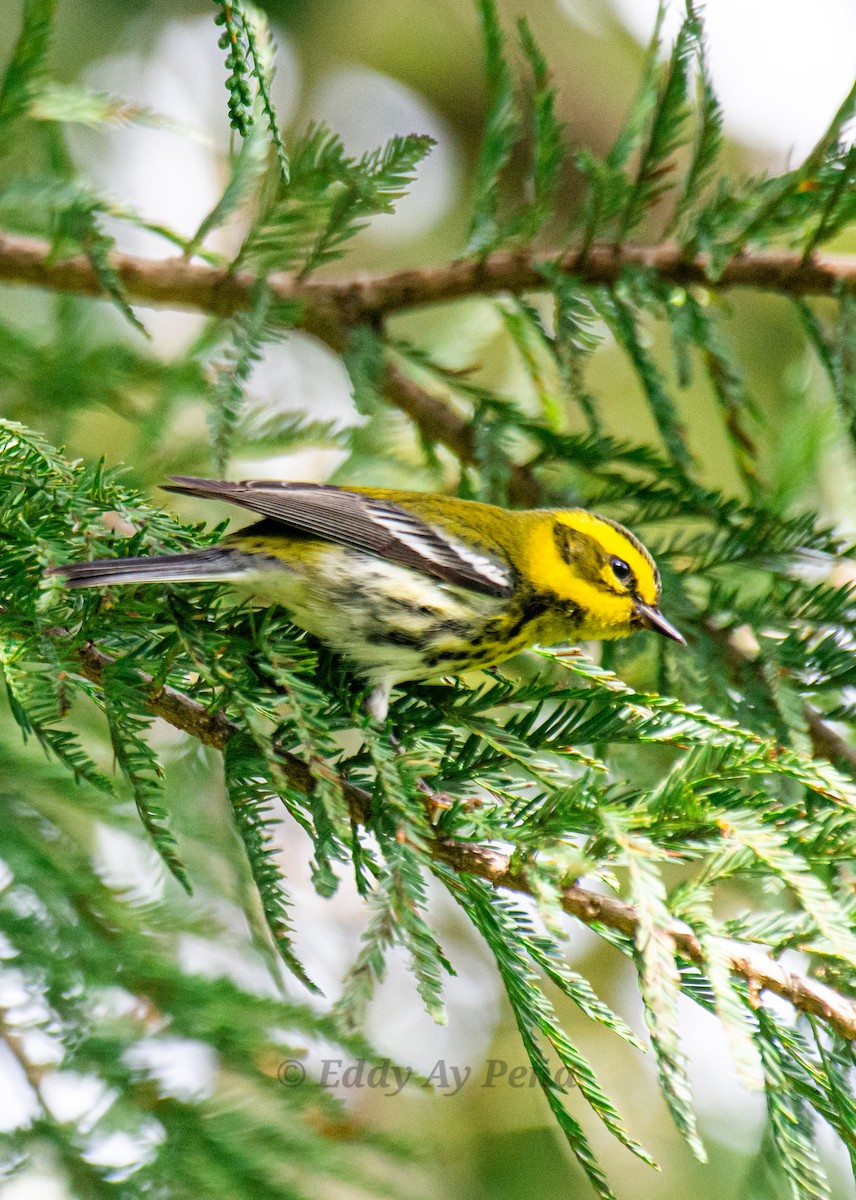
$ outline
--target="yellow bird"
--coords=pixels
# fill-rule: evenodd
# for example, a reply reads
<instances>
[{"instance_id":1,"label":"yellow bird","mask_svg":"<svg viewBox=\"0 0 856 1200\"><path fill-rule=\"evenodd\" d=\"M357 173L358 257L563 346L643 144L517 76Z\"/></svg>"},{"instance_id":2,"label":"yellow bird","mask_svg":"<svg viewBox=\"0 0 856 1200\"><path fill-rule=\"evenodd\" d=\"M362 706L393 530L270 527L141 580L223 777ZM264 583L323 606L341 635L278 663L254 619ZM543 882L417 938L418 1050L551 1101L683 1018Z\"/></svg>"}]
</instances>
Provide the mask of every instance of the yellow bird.
<instances>
[{"instance_id":1,"label":"yellow bird","mask_svg":"<svg viewBox=\"0 0 856 1200\"><path fill-rule=\"evenodd\" d=\"M651 555L633 534L615 522L580 509L512 511L482 503L426 493L257 480L230 482L175 476L165 490L233 503L259 514L262 519L204 550L163 556L98 560L52 568L73 587L153 582L223 581L238 585L263 602L283 604L295 622L345 658L374 687L367 706L377 720L385 718L391 689L398 683L495 665L531 645L622 637L647 628L684 645L684 638L660 613L660 577Z\"/></svg>"}]
</instances>

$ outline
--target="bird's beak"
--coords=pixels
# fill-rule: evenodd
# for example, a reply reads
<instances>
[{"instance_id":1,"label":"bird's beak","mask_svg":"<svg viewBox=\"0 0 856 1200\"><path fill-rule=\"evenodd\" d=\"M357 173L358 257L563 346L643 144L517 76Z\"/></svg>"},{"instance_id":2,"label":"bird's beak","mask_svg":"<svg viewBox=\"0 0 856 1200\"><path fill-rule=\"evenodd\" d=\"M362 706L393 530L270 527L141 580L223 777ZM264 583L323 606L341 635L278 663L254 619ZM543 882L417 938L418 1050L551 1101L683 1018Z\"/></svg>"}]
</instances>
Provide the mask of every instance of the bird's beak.
<instances>
[{"instance_id":1,"label":"bird's beak","mask_svg":"<svg viewBox=\"0 0 856 1200\"><path fill-rule=\"evenodd\" d=\"M670 623L666 619L656 607L649 606L637 601L635 607L635 612L640 619L643 627L670 639L682 645L686 645L686 641L682 634Z\"/></svg>"}]
</instances>

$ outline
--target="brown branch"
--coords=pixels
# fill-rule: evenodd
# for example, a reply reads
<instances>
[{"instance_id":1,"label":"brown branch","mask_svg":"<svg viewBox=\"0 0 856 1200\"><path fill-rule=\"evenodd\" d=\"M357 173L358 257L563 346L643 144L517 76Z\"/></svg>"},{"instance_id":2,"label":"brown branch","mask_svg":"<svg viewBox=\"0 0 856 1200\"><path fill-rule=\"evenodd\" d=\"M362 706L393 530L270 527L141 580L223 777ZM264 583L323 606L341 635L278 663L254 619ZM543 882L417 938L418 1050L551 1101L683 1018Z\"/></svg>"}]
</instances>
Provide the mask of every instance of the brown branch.
<instances>
[{"instance_id":1,"label":"brown branch","mask_svg":"<svg viewBox=\"0 0 856 1200\"><path fill-rule=\"evenodd\" d=\"M823 984L783 967L764 953L755 954L743 944L728 941L731 972L745 979L752 991L768 990L792 1003L800 1011L822 1018L843 1037L856 1041L856 1004ZM495 886L530 895L534 893L523 869L512 867L509 855L492 848L444 839L434 842L433 856L460 871L480 877ZM559 897L563 910L587 925L603 925L635 939L639 923L635 908L612 896L604 896L573 884L561 890ZM679 956L703 967L704 957L701 946L689 927L676 921L668 930Z\"/></svg>"},{"instance_id":2,"label":"brown branch","mask_svg":"<svg viewBox=\"0 0 856 1200\"><path fill-rule=\"evenodd\" d=\"M427 440L444 445L465 465L476 465L476 441L472 423L442 400L434 396L418 384L394 363L390 362L386 365L385 394L393 404L413 420ZM510 463L508 491L510 501L517 507L535 507L541 496L541 487L531 469L525 465Z\"/></svg>"},{"instance_id":3,"label":"brown branch","mask_svg":"<svg viewBox=\"0 0 856 1200\"><path fill-rule=\"evenodd\" d=\"M820 1017L843 1038L856 1041L856 1004L826 986L799 973L787 970L764 953L755 953L742 944L728 942L731 971L746 981L753 993L767 990L785 999L802 1012ZM221 711L210 710L191 697L169 686L157 685L151 676L137 672L151 713L221 751L240 728ZM496 887L532 896L536 894L523 866L513 865L512 856L495 848L437 836L431 844L432 857L457 871L478 877ZM602 925L635 939L639 918L632 906L614 897L604 896L574 884L561 889L560 900L563 910L588 926ZM79 653L81 675L101 687L105 670L114 660L90 642ZM679 956L702 967L705 959L699 942L687 925L676 921L669 930ZM281 749L277 752L284 773L294 787L307 794L315 785L308 767L299 757ZM364 824L370 811L371 798L366 791L343 780L344 795L354 820Z\"/></svg>"},{"instance_id":4,"label":"brown branch","mask_svg":"<svg viewBox=\"0 0 856 1200\"><path fill-rule=\"evenodd\" d=\"M226 317L248 309L252 302L255 275L192 263L184 259L150 260L116 252L110 260L130 301L139 303L191 309ZM300 279L292 275L272 275L268 280L275 303L300 304L299 328L318 337L339 354L346 348L349 329L360 322L376 320L382 310L370 307L384 291L382 281L363 280L332 284ZM0 282L27 284L54 291L96 296L104 295L97 273L84 255L58 260L51 258L48 243L0 233ZM427 440L446 446L464 465L475 465L475 438L470 424L448 404L420 386L393 362L387 363L384 390L391 403L411 418ZM508 494L516 506L535 505L540 488L534 476L526 466L512 465ZM404 295L400 282L391 294Z\"/></svg>"},{"instance_id":5,"label":"brown branch","mask_svg":"<svg viewBox=\"0 0 856 1200\"><path fill-rule=\"evenodd\" d=\"M496 251L482 259L461 259L436 266L325 283L312 280L305 284L313 302L323 299L324 304L334 306L344 320L349 322L478 294L517 293L549 290L542 268L555 266L589 284L615 285L628 267L646 268L678 286L701 285L721 290L744 287L796 296L831 296L839 285L856 283L856 255L816 256L805 262L800 251L770 250L734 256L717 278L711 278L708 256L687 258L679 246L669 243L649 247L625 246L618 250L611 244L595 244L583 256L579 250L537 252L529 249Z\"/></svg>"},{"instance_id":6,"label":"brown branch","mask_svg":"<svg viewBox=\"0 0 856 1200\"><path fill-rule=\"evenodd\" d=\"M139 670L137 674L146 697L147 707L151 713L177 728L192 735L204 744L222 751L228 740L239 732L239 726L220 710L210 710L198 701L170 686L157 684L152 677ZM81 672L87 679L101 687L105 671L115 660L92 643L87 643L78 653ZM314 781L308 765L295 755L280 748L277 753L282 769L291 785L306 794L314 788ZM356 820L366 821L370 808L370 796L361 789L343 781L343 792L350 811Z\"/></svg>"},{"instance_id":7,"label":"brown branch","mask_svg":"<svg viewBox=\"0 0 856 1200\"><path fill-rule=\"evenodd\" d=\"M391 313L479 294L548 290L541 268L552 264L590 284L615 284L627 267L643 267L680 286L703 285L720 290L745 287L797 296L830 296L840 284L856 284L856 255L817 256L805 262L800 251L777 249L734 256L715 280L709 277L709 260L704 256L687 259L680 247L670 243L647 247L626 246L617 251L611 244L594 244L583 257L578 250L546 252L498 250L482 259L461 259L435 266L378 274L364 274L333 281L282 273L267 278L275 301L302 305L301 327L324 336L324 328L351 326ZM251 272L205 265L178 258L154 260L117 252L111 255L111 262L131 302L182 308L227 316L251 307L256 276ZM93 296L104 294L97 273L85 255L56 259L45 241L0 233L0 281Z\"/></svg>"},{"instance_id":8,"label":"brown branch","mask_svg":"<svg viewBox=\"0 0 856 1200\"><path fill-rule=\"evenodd\" d=\"M564 271L592 284L615 284L627 267L645 267L679 286L698 284L721 289L748 287L799 296L832 294L839 284L856 282L856 256L828 256L804 261L800 253L785 249L734 257L715 281L708 278L709 262L703 255L689 260L675 244L617 249L609 244L594 244L583 257L577 249L565 252L497 251L481 259L464 259L429 267L329 281L282 273L267 278L274 302L299 306L298 326L342 352L350 328L406 309L444 302L476 294L546 290L542 267L558 263ZM195 263L183 258L156 260L115 252L109 260L130 302L200 311L229 317L252 306L256 276L251 272ZM0 233L0 282L26 284L54 291L96 296L104 294L97 272L84 255L55 259L47 242ZM450 406L421 387L392 363L388 365L385 391L392 404L409 415L425 436L447 447L465 464L475 463L472 428ZM516 506L536 504L540 488L528 467L512 465L509 493Z\"/></svg>"},{"instance_id":9,"label":"brown branch","mask_svg":"<svg viewBox=\"0 0 856 1200\"><path fill-rule=\"evenodd\" d=\"M814 755L825 759L856 776L856 749L842 736L835 731L823 718L820 712L811 705L805 703L803 711Z\"/></svg>"}]
</instances>

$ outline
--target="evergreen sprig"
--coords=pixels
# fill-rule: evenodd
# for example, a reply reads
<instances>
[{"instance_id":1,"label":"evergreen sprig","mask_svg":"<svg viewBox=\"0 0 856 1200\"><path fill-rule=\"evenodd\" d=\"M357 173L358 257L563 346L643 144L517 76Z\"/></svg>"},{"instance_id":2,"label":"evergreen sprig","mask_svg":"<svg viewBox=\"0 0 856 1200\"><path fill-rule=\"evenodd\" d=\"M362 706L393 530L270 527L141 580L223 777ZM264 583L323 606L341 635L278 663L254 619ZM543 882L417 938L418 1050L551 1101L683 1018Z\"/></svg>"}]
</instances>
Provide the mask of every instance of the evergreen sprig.
<instances>
[{"instance_id":1,"label":"evergreen sprig","mask_svg":"<svg viewBox=\"0 0 856 1200\"><path fill-rule=\"evenodd\" d=\"M289 179L263 214L242 247L238 262L248 263L261 273L292 268L304 275L342 256L344 244L363 228L370 217L394 211L396 201L404 194L419 162L429 153L434 140L424 135L395 136L384 146L355 159L347 154L340 138L322 125L312 126L293 147Z\"/></svg>"},{"instance_id":2,"label":"evergreen sprig","mask_svg":"<svg viewBox=\"0 0 856 1200\"><path fill-rule=\"evenodd\" d=\"M129 299L152 297L116 259L108 219L155 231L191 257L230 219L245 222L245 243L203 303L214 318L187 352L168 363L120 333L90 330L84 301L60 299L43 338L0 313L0 386L12 413L51 430L45 437L7 418L0 422L0 654L9 727L0 730L7 814L0 881L0 931L47 1034L63 1067L99 1080L115 1099L89 1130L59 1124L44 1104L21 1140L26 1153L49 1146L55 1171L80 1195L114 1186L91 1153L96 1134L120 1129L141 1148L121 1185L128 1196L157 1194L165 1177L184 1193L296 1195L347 1176L355 1156L319 1131L317 1116L340 1130L340 1112L321 1087L287 1090L273 1082L277 1062L323 1039L370 1057L357 1032L393 951L404 948L423 1006L440 1021L448 962L430 902L429 876L445 884L490 949L545 1100L598 1195L613 1193L556 1068L617 1141L650 1163L547 994L561 994L587 1020L641 1048L641 1041L565 957L565 911L576 911L613 953L633 960L664 1095L677 1126L700 1159L704 1152L676 1016L682 997L721 1020L741 1079L765 1090L768 1119L758 1167L797 1198L829 1195L816 1132L827 1125L853 1153L851 1026L817 1004L792 1021L758 992L750 955L803 954L805 980L842 1003L856 995L856 915L849 868L856 850L853 540L829 498L803 503L824 468L824 445L852 443L856 426L856 320L846 287L823 309L796 298L797 325L831 385L828 425L803 453L797 480L773 486L786 471L713 294L730 260L766 246L794 246L807 258L853 225L853 89L805 162L778 176L734 179L724 171L722 121L707 62L702 9L690 1L673 47L662 47L662 7L628 118L605 156L568 144L547 59L524 21L520 79L493 0L480 0L488 98L470 222L474 289L486 294L526 387L500 392L408 329L409 343L383 325L384 302L364 308L346 286L325 292L308 276L344 255L369 219L393 211L433 143L415 133L355 158L334 131L315 124L286 151L270 99L273 53L262 17L243 0L217 4L227 57L230 120L242 139L223 194L189 241L81 182L63 142L63 123L162 119L50 80L47 63L54 6L30 0L0 88L0 151L50 142L50 153L0 188L0 216L9 228L51 238L51 266L82 253L97 287L136 323ZM68 594L46 567L77 558L176 551L215 543L222 531L179 522L98 461L76 463L52 447L101 405L135 432L130 454L139 483L157 483L169 470L225 469L237 452L337 447L342 482L442 488L489 500L594 507L638 530L661 564L670 615L689 638L686 650L632 639L605 648L597 665L580 652L541 652L504 674L402 687L381 730L361 713L362 689L345 668L275 608L260 611L213 584ZM341 998L325 1017L282 998L284 985L315 987L302 964L300 914L284 879L277 838L285 813L304 831L316 892L327 897L351 874L368 916ZM305 411L254 417L245 400L263 346L287 327L305 328L345 355L362 424L346 430ZM614 437L590 367L613 338L654 434ZM200 1045L215 1065L208 1096L172 1092L145 1057L146 1045L170 1033ZM264 973L258 988L198 977L180 959L181 938L228 942L243 967ZM694 264L689 276L624 263L624 241L662 228ZM714 479L691 412L699 377L709 392L709 424L729 452L729 474ZM563 163L574 160L584 185L567 244L534 256L544 230L568 230ZM538 261L536 297L490 285L493 261ZM131 842L146 881L116 877L98 849L106 830ZM22 1017L1 1011L0 1034L38 1097L42 1080L22 1041ZM584 915L577 877L618 893L610 922ZM182 747L170 748L152 723L173 705L184 715ZM303 303L276 304L272 274L286 269ZM614 273L587 280L587 263L604 244L613 248ZM194 894L190 899L150 865L149 842ZM135 1013L113 1010L117 960ZM245 289L242 316L223 298L237 279ZM404 309L425 299L414 271ZM18 1149L2 1137L0 1155L16 1168ZM194 431L208 408L211 447ZM367 1169L359 1179L371 1195L382 1189ZM278 166L266 179L267 135ZM835 475L853 486L845 454Z\"/></svg>"}]
</instances>

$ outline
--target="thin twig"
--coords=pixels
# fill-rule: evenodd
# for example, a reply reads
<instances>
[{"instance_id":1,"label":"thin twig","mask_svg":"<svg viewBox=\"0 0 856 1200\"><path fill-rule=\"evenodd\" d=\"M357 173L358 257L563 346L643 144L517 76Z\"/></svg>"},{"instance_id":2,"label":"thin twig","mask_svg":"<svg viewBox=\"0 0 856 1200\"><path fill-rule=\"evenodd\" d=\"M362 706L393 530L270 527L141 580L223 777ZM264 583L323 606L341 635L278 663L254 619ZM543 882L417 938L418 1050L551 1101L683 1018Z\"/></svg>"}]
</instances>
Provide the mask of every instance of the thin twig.
<instances>
[{"instance_id":1,"label":"thin twig","mask_svg":"<svg viewBox=\"0 0 856 1200\"><path fill-rule=\"evenodd\" d=\"M35 1063L27 1054L25 1044L25 1032L9 1018L12 1008L0 1008L0 1040L7 1048L17 1062L28 1083L39 1103L40 1109L44 1109L41 1092L41 1086L45 1076L55 1069L54 1063Z\"/></svg>"},{"instance_id":2,"label":"thin twig","mask_svg":"<svg viewBox=\"0 0 856 1200\"><path fill-rule=\"evenodd\" d=\"M463 465L476 465L476 440L472 423L442 400L433 395L413 380L393 362L387 362L383 393L392 404L411 418L428 441L438 443L449 449ZM536 507L541 497L542 489L532 470L527 465L511 463L509 467L508 493L510 500L515 507Z\"/></svg>"},{"instance_id":3,"label":"thin twig","mask_svg":"<svg viewBox=\"0 0 856 1200\"><path fill-rule=\"evenodd\" d=\"M767 990L789 1001L798 1010L821 1018L842 1037L856 1041L856 1004L826 986L795 971L787 970L765 954L755 952L741 943L727 942L731 971L748 982L753 993ZM146 672L137 672L150 712L220 751L240 728L221 711L211 710L176 688L159 685ZM500 849L437 836L430 845L432 856L457 871L479 877L495 887L529 895L536 894L524 867L513 864L512 857ZM573 884L561 890L560 901L564 911L588 926L602 925L635 939L639 922L635 909L624 901L597 893ZM704 967L704 957L700 944L687 925L676 921L669 930L681 958ZM79 653L81 675L101 686L105 669L114 660L90 642ZM279 748L278 755L290 784L307 794L315 785L308 767L299 757ZM343 780L343 793L354 820L364 824L370 811L370 796L366 791Z\"/></svg>"},{"instance_id":4,"label":"thin twig","mask_svg":"<svg viewBox=\"0 0 856 1200\"><path fill-rule=\"evenodd\" d=\"M825 759L856 778L856 749L840 734L830 726L819 711L813 706L804 701L802 711L813 755L818 758ZM765 683L760 670L763 664L760 657L741 648L727 629L721 629L709 621L705 623L705 632L716 644L733 677L738 680L744 672L751 671L759 682Z\"/></svg>"},{"instance_id":5,"label":"thin twig","mask_svg":"<svg viewBox=\"0 0 856 1200\"><path fill-rule=\"evenodd\" d=\"M823 718L819 711L809 704L804 704L803 711L814 755L825 759L856 775L856 749L841 735L834 730Z\"/></svg>"}]
</instances>

